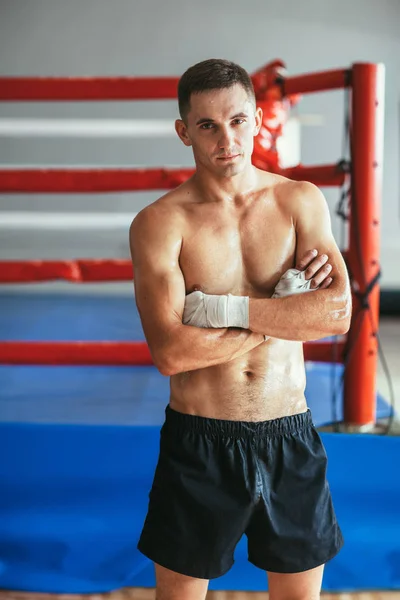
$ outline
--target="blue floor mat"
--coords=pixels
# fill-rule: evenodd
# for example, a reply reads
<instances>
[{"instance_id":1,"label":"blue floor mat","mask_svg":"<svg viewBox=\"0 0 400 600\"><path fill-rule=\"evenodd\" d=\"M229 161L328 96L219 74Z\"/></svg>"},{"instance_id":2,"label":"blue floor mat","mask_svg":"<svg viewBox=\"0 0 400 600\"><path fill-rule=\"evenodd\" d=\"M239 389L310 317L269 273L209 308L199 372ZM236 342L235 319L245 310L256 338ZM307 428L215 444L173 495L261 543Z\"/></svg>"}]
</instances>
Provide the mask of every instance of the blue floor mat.
<instances>
[{"instance_id":1,"label":"blue floor mat","mask_svg":"<svg viewBox=\"0 0 400 600\"><path fill-rule=\"evenodd\" d=\"M4 424L0 425L0 456L8 458L0 463L0 588L50 592L81 593L100 592L127 586L154 586L154 574L151 562L137 551L136 546L146 512L148 497L159 448L159 427L66 426L62 425ZM396 476L396 466L400 461L400 438L366 435L322 434L329 459L328 476L337 514L345 539L345 547L326 567L323 586L325 590L400 589L400 478ZM210 589L264 590L266 583L265 573L248 563L245 538L236 549L234 566L226 575L211 582Z\"/></svg>"}]
</instances>

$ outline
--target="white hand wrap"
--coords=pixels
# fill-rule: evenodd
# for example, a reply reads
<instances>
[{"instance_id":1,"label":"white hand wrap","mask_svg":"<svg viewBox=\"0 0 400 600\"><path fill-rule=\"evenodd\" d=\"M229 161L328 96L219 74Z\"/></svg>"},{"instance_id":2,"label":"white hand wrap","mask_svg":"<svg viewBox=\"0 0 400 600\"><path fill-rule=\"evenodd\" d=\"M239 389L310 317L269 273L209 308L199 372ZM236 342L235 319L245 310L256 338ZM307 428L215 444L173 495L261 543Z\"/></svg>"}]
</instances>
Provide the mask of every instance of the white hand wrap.
<instances>
[{"instance_id":1,"label":"white hand wrap","mask_svg":"<svg viewBox=\"0 0 400 600\"><path fill-rule=\"evenodd\" d=\"M183 324L188 325L205 328L217 328L236 327L246 329L249 327L249 297L245 296L221 295L208 295L200 291L196 291L186 296L183 317Z\"/></svg>"},{"instance_id":2,"label":"white hand wrap","mask_svg":"<svg viewBox=\"0 0 400 600\"><path fill-rule=\"evenodd\" d=\"M319 288L311 288L311 279L307 280L305 277L305 271L300 271L293 268L286 271L282 276L275 288L272 298L281 298L292 295L315 290Z\"/></svg>"}]
</instances>

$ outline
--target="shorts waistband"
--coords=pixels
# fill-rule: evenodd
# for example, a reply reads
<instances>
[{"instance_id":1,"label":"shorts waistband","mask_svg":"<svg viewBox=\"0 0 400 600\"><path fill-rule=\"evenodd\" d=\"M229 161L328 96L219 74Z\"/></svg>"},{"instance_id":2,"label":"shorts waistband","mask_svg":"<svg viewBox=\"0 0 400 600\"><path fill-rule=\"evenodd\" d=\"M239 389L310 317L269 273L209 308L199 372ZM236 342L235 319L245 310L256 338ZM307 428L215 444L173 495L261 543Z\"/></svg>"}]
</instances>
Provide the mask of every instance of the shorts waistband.
<instances>
[{"instance_id":1,"label":"shorts waistband","mask_svg":"<svg viewBox=\"0 0 400 600\"><path fill-rule=\"evenodd\" d=\"M302 413L270 420L253 422L249 421L236 421L216 419L182 413L176 411L168 405L166 408L166 418L165 425L170 426L176 431L181 431L182 433L193 432L216 435L221 437L225 436L242 438L251 437L264 437L270 435L294 433L295 432L313 426L312 418L310 410Z\"/></svg>"}]
</instances>

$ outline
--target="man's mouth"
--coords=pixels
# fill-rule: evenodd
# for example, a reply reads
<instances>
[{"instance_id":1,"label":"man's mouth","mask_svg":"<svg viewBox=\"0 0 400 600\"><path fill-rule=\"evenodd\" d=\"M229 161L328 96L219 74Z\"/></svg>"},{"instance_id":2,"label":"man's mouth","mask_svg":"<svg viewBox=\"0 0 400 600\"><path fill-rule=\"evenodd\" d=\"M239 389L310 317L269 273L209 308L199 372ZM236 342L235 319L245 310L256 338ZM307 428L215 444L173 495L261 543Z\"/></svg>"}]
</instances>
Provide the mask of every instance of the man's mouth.
<instances>
[{"instance_id":1,"label":"man's mouth","mask_svg":"<svg viewBox=\"0 0 400 600\"><path fill-rule=\"evenodd\" d=\"M219 160L227 161L232 160L241 155L237 154L232 154L234 155L230 155L222 156L218 157Z\"/></svg>"}]
</instances>

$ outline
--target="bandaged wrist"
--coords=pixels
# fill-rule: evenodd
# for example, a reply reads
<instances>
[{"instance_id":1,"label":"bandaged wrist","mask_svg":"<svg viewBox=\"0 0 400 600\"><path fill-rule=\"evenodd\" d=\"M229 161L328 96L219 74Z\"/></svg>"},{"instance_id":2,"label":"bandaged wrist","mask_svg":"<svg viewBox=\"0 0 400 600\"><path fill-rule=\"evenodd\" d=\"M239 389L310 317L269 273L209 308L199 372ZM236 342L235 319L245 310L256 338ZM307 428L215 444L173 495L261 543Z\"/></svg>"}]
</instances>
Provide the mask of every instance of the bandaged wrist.
<instances>
[{"instance_id":1,"label":"bandaged wrist","mask_svg":"<svg viewBox=\"0 0 400 600\"><path fill-rule=\"evenodd\" d=\"M249 328L249 296L234 296L229 294L227 297L227 317L228 327L236 327L245 329Z\"/></svg>"},{"instance_id":2,"label":"bandaged wrist","mask_svg":"<svg viewBox=\"0 0 400 600\"><path fill-rule=\"evenodd\" d=\"M248 329L249 325L249 297L226 295L208 295L200 291L196 291L186 296L183 317L183 324L206 328L216 328L235 327Z\"/></svg>"},{"instance_id":3,"label":"bandaged wrist","mask_svg":"<svg viewBox=\"0 0 400 600\"><path fill-rule=\"evenodd\" d=\"M233 296L229 294L227 295L204 295L205 310L206 316L207 326L214 328L235 327L247 329L249 324L249 297Z\"/></svg>"}]
</instances>

